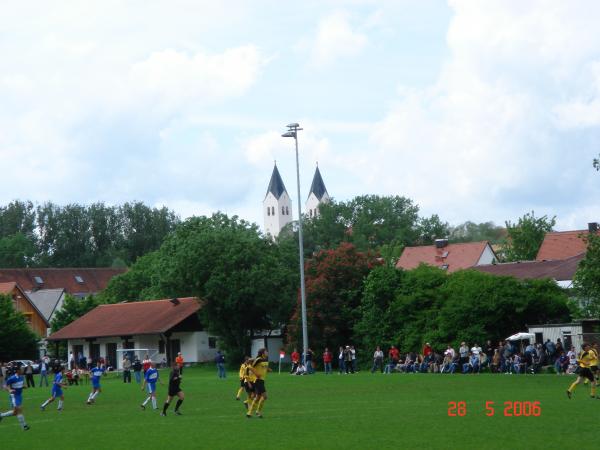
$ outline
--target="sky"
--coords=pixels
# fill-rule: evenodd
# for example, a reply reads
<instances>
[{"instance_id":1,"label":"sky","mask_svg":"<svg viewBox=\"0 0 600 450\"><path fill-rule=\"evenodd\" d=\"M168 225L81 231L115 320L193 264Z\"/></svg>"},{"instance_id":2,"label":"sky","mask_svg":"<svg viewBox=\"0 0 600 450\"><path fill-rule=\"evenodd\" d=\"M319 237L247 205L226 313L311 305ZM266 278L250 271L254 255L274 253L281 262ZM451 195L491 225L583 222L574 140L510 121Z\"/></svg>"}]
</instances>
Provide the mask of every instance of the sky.
<instances>
[{"instance_id":1,"label":"sky","mask_svg":"<svg viewBox=\"0 0 600 450\"><path fill-rule=\"evenodd\" d=\"M557 229L585 229L587 222L600 221L600 175L591 165L600 150L600 2L593 1L429 0L411 1L327 0L295 2L269 1L138 0L128 1L31 1L4 3L0 21L0 205L18 199L62 204L104 202L112 205L137 200L154 206L165 205L185 217L222 211L262 225L262 204L275 160L296 208L296 177L293 140L280 137L289 122L300 122L299 140L302 201L304 205L317 161L330 196L341 202L365 194L407 196L420 206L422 216L437 214L452 225L467 221L505 223L533 210L536 215L557 216Z\"/></svg>"}]
</instances>

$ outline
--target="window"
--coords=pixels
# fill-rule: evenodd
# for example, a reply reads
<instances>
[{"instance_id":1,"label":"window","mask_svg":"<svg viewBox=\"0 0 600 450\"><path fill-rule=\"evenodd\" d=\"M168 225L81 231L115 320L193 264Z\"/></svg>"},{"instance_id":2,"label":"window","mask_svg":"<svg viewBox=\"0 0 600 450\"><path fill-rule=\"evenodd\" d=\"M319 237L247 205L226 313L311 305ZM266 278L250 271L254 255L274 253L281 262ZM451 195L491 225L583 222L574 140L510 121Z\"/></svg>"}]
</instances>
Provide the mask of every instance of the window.
<instances>
[{"instance_id":1,"label":"window","mask_svg":"<svg viewBox=\"0 0 600 450\"><path fill-rule=\"evenodd\" d=\"M289 215L289 210L287 206L285 207L286 213L286 215Z\"/></svg>"},{"instance_id":2,"label":"window","mask_svg":"<svg viewBox=\"0 0 600 450\"><path fill-rule=\"evenodd\" d=\"M36 284L40 285L44 283L43 278L39 276L35 276L34 279L36 283Z\"/></svg>"},{"instance_id":3,"label":"window","mask_svg":"<svg viewBox=\"0 0 600 450\"><path fill-rule=\"evenodd\" d=\"M80 284L83 284L84 282L83 278L81 276L77 275L75 276L74 277L76 282Z\"/></svg>"},{"instance_id":4,"label":"window","mask_svg":"<svg viewBox=\"0 0 600 450\"><path fill-rule=\"evenodd\" d=\"M309 209L309 215L312 219L313 214L312 209Z\"/></svg>"},{"instance_id":5,"label":"window","mask_svg":"<svg viewBox=\"0 0 600 450\"><path fill-rule=\"evenodd\" d=\"M215 349L216 347L216 341L217 341L216 337L209 337L208 341L208 345L209 349Z\"/></svg>"},{"instance_id":6,"label":"window","mask_svg":"<svg viewBox=\"0 0 600 450\"><path fill-rule=\"evenodd\" d=\"M164 354L165 352L165 342L163 340L159 340L158 345L159 349L159 353Z\"/></svg>"},{"instance_id":7,"label":"window","mask_svg":"<svg viewBox=\"0 0 600 450\"><path fill-rule=\"evenodd\" d=\"M270 212L270 207L267 207L267 215L270 216L271 215Z\"/></svg>"},{"instance_id":8,"label":"window","mask_svg":"<svg viewBox=\"0 0 600 450\"><path fill-rule=\"evenodd\" d=\"M286 207L282 206L282 215L285 215L285 208Z\"/></svg>"},{"instance_id":9,"label":"window","mask_svg":"<svg viewBox=\"0 0 600 450\"><path fill-rule=\"evenodd\" d=\"M273 207L271 207L271 212L274 217L275 215L275 208Z\"/></svg>"}]
</instances>

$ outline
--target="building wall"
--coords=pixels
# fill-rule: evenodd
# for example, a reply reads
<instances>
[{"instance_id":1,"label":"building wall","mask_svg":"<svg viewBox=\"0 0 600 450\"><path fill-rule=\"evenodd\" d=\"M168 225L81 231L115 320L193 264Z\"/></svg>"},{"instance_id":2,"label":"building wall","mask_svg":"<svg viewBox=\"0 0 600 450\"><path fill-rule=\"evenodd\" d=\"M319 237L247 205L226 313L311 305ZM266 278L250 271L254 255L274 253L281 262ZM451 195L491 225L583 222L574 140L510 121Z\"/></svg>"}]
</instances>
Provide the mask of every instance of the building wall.
<instances>
[{"instance_id":1,"label":"building wall","mask_svg":"<svg viewBox=\"0 0 600 450\"><path fill-rule=\"evenodd\" d=\"M560 324L558 325L547 325L535 327L528 327L528 332L533 333L542 333L542 340L544 343L548 339L555 343L559 337L565 346L565 340L567 336L571 336L571 343L579 352L582 342L582 328L581 324ZM568 351L568 348L564 349Z\"/></svg>"},{"instance_id":2,"label":"building wall","mask_svg":"<svg viewBox=\"0 0 600 450\"><path fill-rule=\"evenodd\" d=\"M287 193L288 192L283 192L279 199L276 199L274 195L269 192L263 202L263 213L265 228L265 233L270 234L274 237L277 237L279 233L284 226L292 221L293 217L292 206L292 202ZM273 210L275 214L271 214Z\"/></svg>"},{"instance_id":3,"label":"building wall","mask_svg":"<svg viewBox=\"0 0 600 450\"><path fill-rule=\"evenodd\" d=\"M12 294L14 302L15 309L25 315L29 326L39 337L46 338L48 329L46 323L43 318L28 300L24 296L19 289L15 288Z\"/></svg>"},{"instance_id":4,"label":"building wall","mask_svg":"<svg viewBox=\"0 0 600 450\"><path fill-rule=\"evenodd\" d=\"M478 265L493 264L495 260L496 259L493 251L489 245L486 245L486 246L477 264Z\"/></svg>"},{"instance_id":5,"label":"building wall","mask_svg":"<svg viewBox=\"0 0 600 450\"><path fill-rule=\"evenodd\" d=\"M308 198L305 205L305 211L306 217L310 218L315 217L319 215L319 208L318 208L321 203L325 203L329 201L329 197L326 192L320 202L314 194L315 193L311 193Z\"/></svg>"},{"instance_id":6,"label":"building wall","mask_svg":"<svg viewBox=\"0 0 600 450\"><path fill-rule=\"evenodd\" d=\"M266 348L269 354L268 358L270 362L279 362L279 353L280 349L284 347L283 341L283 337L260 337L252 340L251 349L251 357L256 357L258 350L262 348ZM284 359L284 363L289 361L289 355L286 355L286 359Z\"/></svg>"}]
</instances>

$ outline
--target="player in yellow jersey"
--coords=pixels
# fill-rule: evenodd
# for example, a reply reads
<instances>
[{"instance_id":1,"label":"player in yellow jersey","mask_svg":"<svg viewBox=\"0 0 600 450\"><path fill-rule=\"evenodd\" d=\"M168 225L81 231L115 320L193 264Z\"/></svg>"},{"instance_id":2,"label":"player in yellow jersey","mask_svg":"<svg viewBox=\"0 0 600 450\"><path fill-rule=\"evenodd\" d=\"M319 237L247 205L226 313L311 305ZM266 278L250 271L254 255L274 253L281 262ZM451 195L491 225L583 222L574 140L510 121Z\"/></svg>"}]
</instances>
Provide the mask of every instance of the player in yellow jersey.
<instances>
[{"instance_id":1,"label":"player in yellow jersey","mask_svg":"<svg viewBox=\"0 0 600 450\"><path fill-rule=\"evenodd\" d=\"M256 358L250 362L249 371L255 378L254 384L254 398L247 412L247 418L252 418L252 412L256 407L256 415L260 418L262 418L262 411L264 403L267 399L267 394L265 384L265 380L267 373L271 371L268 360L268 351L263 348L259 350Z\"/></svg>"},{"instance_id":2,"label":"player in yellow jersey","mask_svg":"<svg viewBox=\"0 0 600 450\"><path fill-rule=\"evenodd\" d=\"M589 365L590 363L590 369L596 380L598 379L598 355L597 344L593 344L591 348L589 349L590 355L590 360ZM586 378L584 382L587 385L590 381Z\"/></svg>"},{"instance_id":3,"label":"player in yellow jersey","mask_svg":"<svg viewBox=\"0 0 600 450\"><path fill-rule=\"evenodd\" d=\"M596 353L591 348L589 344L585 343L582 346L582 350L579 354L577 360L579 367L578 376L575 382L573 382L567 391L567 395L570 399L577 385L585 379L589 380L591 384L591 397L595 399L596 393L596 381L591 369L591 364L597 357Z\"/></svg>"},{"instance_id":4,"label":"player in yellow jersey","mask_svg":"<svg viewBox=\"0 0 600 450\"><path fill-rule=\"evenodd\" d=\"M240 386L237 392L236 396L236 400L240 401L240 396L244 390L246 386L245 387L246 367L247 363L250 358L246 356L243 363L241 365L239 371Z\"/></svg>"}]
</instances>

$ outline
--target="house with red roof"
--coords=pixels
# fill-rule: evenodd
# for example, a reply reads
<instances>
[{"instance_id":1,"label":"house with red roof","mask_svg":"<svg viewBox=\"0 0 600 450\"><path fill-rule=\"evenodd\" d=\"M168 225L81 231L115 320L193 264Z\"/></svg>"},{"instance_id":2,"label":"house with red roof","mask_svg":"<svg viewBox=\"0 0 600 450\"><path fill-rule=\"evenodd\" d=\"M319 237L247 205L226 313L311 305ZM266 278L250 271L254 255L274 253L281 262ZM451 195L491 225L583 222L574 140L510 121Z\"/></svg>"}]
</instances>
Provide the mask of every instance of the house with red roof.
<instances>
[{"instance_id":1,"label":"house with red roof","mask_svg":"<svg viewBox=\"0 0 600 450\"><path fill-rule=\"evenodd\" d=\"M590 233L599 233L599 228L598 223L594 222L588 224L588 230L583 230L563 231L546 233L546 234L536 257L536 261L555 260L563 260L581 254L585 254L587 248L585 238Z\"/></svg>"},{"instance_id":2,"label":"house with red roof","mask_svg":"<svg viewBox=\"0 0 600 450\"><path fill-rule=\"evenodd\" d=\"M54 342L66 341L69 352L73 352L76 362L82 354L90 361L95 361L102 357L112 366L120 369L124 353L128 350L145 349L154 361L173 361L179 351L186 362L199 362L212 360L216 353L216 337L210 335L203 327L197 314L203 303L195 297L188 297L101 305L49 336L47 341Z\"/></svg>"},{"instance_id":3,"label":"house with red roof","mask_svg":"<svg viewBox=\"0 0 600 450\"><path fill-rule=\"evenodd\" d=\"M43 338L47 336L48 329L50 325L49 322L44 315L30 299L20 285L13 281L9 282L0 282L0 294L11 296L13 306L15 310L23 314L30 329L40 337Z\"/></svg>"},{"instance_id":4,"label":"house with red roof","mask_svg":"<svg viewBox=\"0 0 600 450\"><path fill-rule=\"evenodd\" d=\"M496 261L496 256L491 246L488 241L473 242L465 243L448 243L448 239L437 239L434 245L424 246L406 247L403 251L395 267L407 270L413 269L422 264L426 264L452 272L463 269L467 269L484 264L491 264Z\"/></svg>"}]
</instances>

